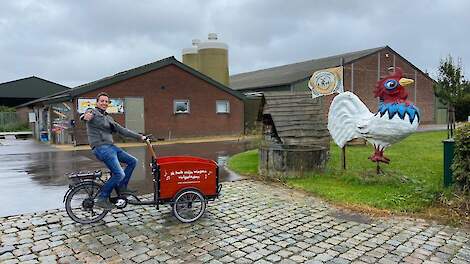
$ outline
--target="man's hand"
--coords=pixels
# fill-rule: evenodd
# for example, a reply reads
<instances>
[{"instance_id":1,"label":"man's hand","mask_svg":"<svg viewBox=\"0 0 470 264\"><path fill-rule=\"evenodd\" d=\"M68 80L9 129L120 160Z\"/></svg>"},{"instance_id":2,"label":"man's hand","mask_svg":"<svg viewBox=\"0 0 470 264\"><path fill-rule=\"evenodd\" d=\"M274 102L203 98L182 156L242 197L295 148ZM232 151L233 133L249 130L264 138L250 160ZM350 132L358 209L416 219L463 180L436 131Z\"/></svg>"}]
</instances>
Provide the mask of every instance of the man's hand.
<instances>
[{"instance_id":1,"label":"man's hand","mask_svg":"<svg viewBox=\"0 0 470 264\"><path fill-rule=\"evenodd\" d=\"M92 119L93 119L94 116L92 112L90 111L88 111L84 113L83 118L84 120L89 121Z\"/></svg>"},{"instance_id":2,"label":"man's hand","mask_svg":"<svg viewBox=\"0 0 470 264\"><path fill-rule=\"evenodd\" d=\"M148 134L150 135L143 135L141 139L147 143L151 143L152 135L153 134Z\"/></svg>"}]
</instances>

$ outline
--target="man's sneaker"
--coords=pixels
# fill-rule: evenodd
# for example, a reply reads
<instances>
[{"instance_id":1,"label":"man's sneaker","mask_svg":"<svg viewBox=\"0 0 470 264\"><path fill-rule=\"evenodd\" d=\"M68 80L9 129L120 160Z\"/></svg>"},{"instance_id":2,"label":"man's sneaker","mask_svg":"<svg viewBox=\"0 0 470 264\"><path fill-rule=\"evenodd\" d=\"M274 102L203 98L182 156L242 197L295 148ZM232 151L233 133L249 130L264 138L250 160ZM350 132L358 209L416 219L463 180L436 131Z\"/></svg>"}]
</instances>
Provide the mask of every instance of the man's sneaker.
<instances>
[{"instance_id":1,"label":"man's sneaker","mask_svg":"<svg viewBox=\"0 0 470 264\"><path fill-rule=\"evenodd\" d=\"M126 187L118 187L117 189L117 193L120 195L135 195L137 191L129 189Z\"/></svg>"},{"instance_id":2,"label":"man's sneaker","mask_svg":"<svg viewBox=\"0 0 470 264\"><path fill-rule=\"evenodd\" d=\"M110 202L108 198L106 198L98 197L94 205L98 207L106 210L110 210L116 208L116 206L114 204Z\"/></svg>"}]
</instances>

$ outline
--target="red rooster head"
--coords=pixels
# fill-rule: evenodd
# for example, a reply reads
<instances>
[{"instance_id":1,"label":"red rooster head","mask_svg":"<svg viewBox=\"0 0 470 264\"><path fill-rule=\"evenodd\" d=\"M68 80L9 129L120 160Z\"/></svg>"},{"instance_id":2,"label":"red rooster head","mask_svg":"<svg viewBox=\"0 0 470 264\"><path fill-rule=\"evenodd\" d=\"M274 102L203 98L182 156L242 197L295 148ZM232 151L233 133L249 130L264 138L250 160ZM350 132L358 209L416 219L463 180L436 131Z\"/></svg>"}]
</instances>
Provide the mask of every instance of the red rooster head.
<instances>
[{"instance_id":1,"label":"red rooster head","mask_svg":"<svg viewBox=\"0 0 470 264\"><path fill-rule=\"evenodd\" d=\"M406 100L408 95L404 87L412 84L415 82L411 79L403 78L403 72L401 68L395 67L393 72L389 75L383 78L377 82L374 92L374 97L379 97L381 102L388 103L406 103L408 106L409 102Z\"/></svg>"}]
</instances>

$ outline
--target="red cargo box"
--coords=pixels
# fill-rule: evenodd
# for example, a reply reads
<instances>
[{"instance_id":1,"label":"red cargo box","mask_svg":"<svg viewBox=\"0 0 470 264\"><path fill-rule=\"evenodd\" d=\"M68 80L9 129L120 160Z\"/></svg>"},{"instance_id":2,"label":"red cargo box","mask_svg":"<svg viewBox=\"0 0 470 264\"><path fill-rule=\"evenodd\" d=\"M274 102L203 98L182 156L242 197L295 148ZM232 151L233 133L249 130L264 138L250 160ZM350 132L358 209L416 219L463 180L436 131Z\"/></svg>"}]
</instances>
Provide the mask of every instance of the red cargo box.
<instances>
[{"instance_id":1,"label":"red cargo box","mask_svg":"<svg viewBox=\"0 0 470 264\"><path fill-rule=\"evenodd\" d=\"M218 167L217 163L211 160L196 157L186 156L176 156L172 157L165 157L157 158L157 162L159 173L159 199L164 200L173 199L180 190L190 188L198 189L207 199L216 198L218 189Z\"/></svg>"}]
</instances>

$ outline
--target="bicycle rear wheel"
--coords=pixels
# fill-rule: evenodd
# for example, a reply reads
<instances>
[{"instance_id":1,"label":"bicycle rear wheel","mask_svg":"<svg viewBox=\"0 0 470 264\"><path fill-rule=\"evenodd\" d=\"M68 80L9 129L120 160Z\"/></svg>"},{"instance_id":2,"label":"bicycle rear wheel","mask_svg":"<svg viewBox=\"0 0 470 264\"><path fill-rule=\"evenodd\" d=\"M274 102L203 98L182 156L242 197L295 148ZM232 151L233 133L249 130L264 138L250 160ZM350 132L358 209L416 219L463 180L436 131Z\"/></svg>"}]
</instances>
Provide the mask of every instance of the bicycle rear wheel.
<instances>
[{"instance_id":1,"label":"bicycle rear wheel","mask_svg":"<svg viewBox=\"0 0 470 264\"><path fill-rule=\"evenodd\" d=\"M95 206L94 205L95 200L100 190L101 185L95 182L89 182L80 184L74 187L66 197L65 205L66 211L70 218L76 222L83 224L88 224L97 222L104 218L109 211Z\"/></svg>"}]
</instances>

